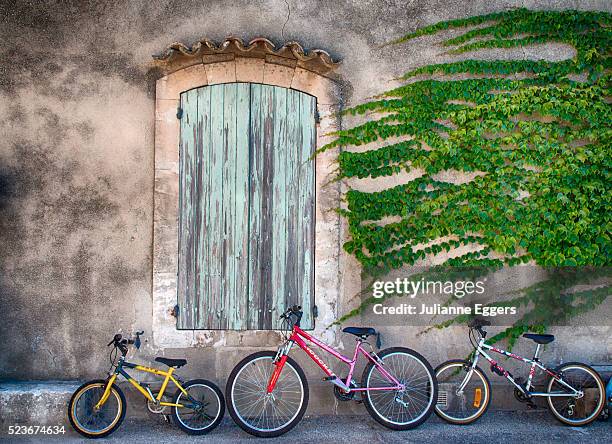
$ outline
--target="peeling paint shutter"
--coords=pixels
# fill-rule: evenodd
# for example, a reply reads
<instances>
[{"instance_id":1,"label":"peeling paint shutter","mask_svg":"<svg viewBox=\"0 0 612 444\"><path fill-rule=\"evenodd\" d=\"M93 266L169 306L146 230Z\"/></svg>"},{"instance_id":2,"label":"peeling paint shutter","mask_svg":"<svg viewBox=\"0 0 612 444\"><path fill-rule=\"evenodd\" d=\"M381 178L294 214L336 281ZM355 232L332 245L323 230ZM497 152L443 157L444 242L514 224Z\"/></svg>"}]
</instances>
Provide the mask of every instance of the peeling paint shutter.
<instances>
[{"instance_id":1,"label":"peeling paint shutter","mask_svg":"<svg viewBox=\"0 0 612 444\"><path fill-rule=\"evenodd\" d=\"M289 89L257 84L234 83L197 88L181 94L180 194L178 299L179 305L178 329L223 329L234 330L279 328L278 316L290 305L299 304L304 307L303 328L312 328L314 248L314 161L310 158L315 148L315 100L312 96Z\"/></svg>"}]
</instances>

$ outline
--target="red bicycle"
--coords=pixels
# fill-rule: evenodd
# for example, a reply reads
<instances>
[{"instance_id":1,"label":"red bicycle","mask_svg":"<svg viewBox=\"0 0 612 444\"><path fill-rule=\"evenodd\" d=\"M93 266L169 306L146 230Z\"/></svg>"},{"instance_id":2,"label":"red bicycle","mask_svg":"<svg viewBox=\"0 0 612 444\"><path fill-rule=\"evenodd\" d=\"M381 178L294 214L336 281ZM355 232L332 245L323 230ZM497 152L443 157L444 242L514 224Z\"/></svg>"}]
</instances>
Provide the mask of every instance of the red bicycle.
<instances>
[{"instance_id":1,"label":"red bicycle","mask_svg":"<svg viewBox=\"0 0 612 444\"><path fill-rule=\"evenodd\" d=\"M369 414L382 425L395 430L405 430L413 428L424 422L433 411L437 397L437 384L434 372L427 360L415 351L402 347L388 348L377 353L367 341L367 337L378 335L374 328L347 327L342 331L356 336L356 346L352 358L346 357L331 347L311 336L299 327L302 314L301 307L293 306L280 317L287 332L291 332L276 352L270 351L257 352L244 358L231 372L226 388L229 412L236 423L245 431L258 437L273 437L281 435L292 429L303 417L309 400L308 383L303 371L297 363L287 355L295 343L322 369L326 376L324 380L334 385L334 394L339 400L346 401L353 399L359 392ZM349 366L346 378L339 378L305 342L309 341ZM363 355L368 360L359 385L353 379L354 368L359 355Z\"/></svg>"}]
</instances>

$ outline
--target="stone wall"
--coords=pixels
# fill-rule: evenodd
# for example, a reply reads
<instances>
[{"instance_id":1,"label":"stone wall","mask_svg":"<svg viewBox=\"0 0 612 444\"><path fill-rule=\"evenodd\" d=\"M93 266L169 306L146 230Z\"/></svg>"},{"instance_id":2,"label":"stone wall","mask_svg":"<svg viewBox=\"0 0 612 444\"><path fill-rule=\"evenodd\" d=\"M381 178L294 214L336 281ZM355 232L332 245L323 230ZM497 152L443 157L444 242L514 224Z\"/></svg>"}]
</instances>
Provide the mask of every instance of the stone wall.
<instances>
[{"instance_id":1,"label":"stone wall","mask_svg":"<svg viewBox=\"0 0 612 444\"><path fill-rule=\"evenodd\" d=\"M190 359L185 375L208 377L223 385L232 367L245 355L262 347L272 348L278 339L276 333L229 333L177 347L152 340L152 328L160 313L154 304L153 273L154 161L156 81L163 76L151 58L176 40L189 44L205 37L218 42L233 34L247 40L264 35L278 44L295 39L307 48L323 48L342 63L337 72L343 106L351 106L398 83L393 78L416 66L453 60L434 45L440 36L422 38L408 44L380 48L382 44L419 27L442 20L477 15L520 5L544 10L570 8L612 10L608 1L432 1L384 2L316 1L302 2L275 0L250 2L152 1L47 2L38 4L22 1L0 3L0 250L0 379L84 379L102 376L108 367L106 343L114 333L144 329L149 340L134 360L148 363L156 354ZM610 327L557 328L561 340L548 347L546 356L555 361L577 359L595 362L610 360L612 348ZM466 356L469 347L463 328L451 329L418 336L419 328L386 328L385 345L404 344L421 351L435 365L449 357ZM354 294L360 288L359 269L354 259L339 252L338 268L329 267L329 275L338 274L340 298L317 295L330 303L326 316L318 319L319 332L341 347L352 347L352 340L324 328L337 316L355 306ZM563 59L573 55L572 48L551 44L531 48L486 52L482 57ZM330 387L313 379L311 390L328 402L311 403L328 412L334 407ZM350 184L366 191L388 187L408 178L397 177ZM316 367L299 359L312 376L318 375ZM523 344L517 351L528 351L531 344Z\"/></svg>"}]
</instances>

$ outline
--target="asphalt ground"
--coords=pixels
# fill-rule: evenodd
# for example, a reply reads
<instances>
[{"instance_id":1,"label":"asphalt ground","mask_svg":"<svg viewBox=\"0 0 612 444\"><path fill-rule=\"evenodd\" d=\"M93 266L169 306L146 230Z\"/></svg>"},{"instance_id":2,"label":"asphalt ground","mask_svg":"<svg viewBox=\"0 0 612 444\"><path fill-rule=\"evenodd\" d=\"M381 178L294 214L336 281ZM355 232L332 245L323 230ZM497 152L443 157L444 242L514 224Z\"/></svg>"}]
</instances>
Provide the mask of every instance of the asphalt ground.
<instances>
[{"instance_id":1,"label":"asphalt ground","mask_svg":"<svg viewBox=\"0 0 612 444\"><path fill-rule=\"evenodd\" d=\"M279 438L265 439L250 436L233 423L228 415L217 429L205 436L189 436L159 418L133 420L127 419L118 430L108 437L95 441L114 443L250 443L258 441L268 444L293 442L298 443L340 443L345 444L372 443L471 443L480 442L540 444L545 443L612 443L612 420L595 422L585 428L567 427L558 422L546 411L497 412L488 413L476 423L468 426L456 426L445 423L434 415L424 424L413 430L400 432L389 430L381 426L368 416L327 416L306 418L292 430ZM0 442L93 442L82 438L67 426L65 435L53 436L8 436L4 430L0 435Z\"/></svg>"}]
</instances>

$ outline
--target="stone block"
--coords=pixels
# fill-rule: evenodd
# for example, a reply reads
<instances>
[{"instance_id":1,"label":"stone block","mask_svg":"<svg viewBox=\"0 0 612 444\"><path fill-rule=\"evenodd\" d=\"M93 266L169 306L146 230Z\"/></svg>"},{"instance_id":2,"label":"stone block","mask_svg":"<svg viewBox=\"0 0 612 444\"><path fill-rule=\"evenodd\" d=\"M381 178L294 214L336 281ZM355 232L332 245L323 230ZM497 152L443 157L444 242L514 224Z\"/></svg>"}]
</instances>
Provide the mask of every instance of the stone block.
<instances>
[{"instance_id":1,"label":"stone block","mask_svg":"<svg viewBox=\"0 0 612 444\"><path fill-rule=\"evenodd\" d=\"M235 60L236 66L236 81L240 82L263 83L264 79L264 70L265 60L261 58L238 58Z\"/></svg>"},{"instance_id":2,"label":"stone block","mask_svg":"<svg viewBox=\"0 0 612 444\"><path fill-rule=\"evenodd\" d=\"M266 62L264 65L263 82L266 84L288 88L290 89L295 69L291 67L269 63Z\"/></svg>"},{"instance_id":3,"label":"stone block","mask_svg":"<svg viewBox=\"0 0 612 444\"><path fill-rule=\"evenodd\" d=\"M180 93L187 90L196 87L208 85L207 65L199 64L175 72L158 80L156 84L156 99L172 99L176 100L180 98Z\"/></svg>"},{"instance_id":4,"label":"stone block","mask_svg":"<svg viewBox=\"0 0 612 444\"><path fill-rule=\"evenodd\" d=\"M236 62L232 60L232 61L221 62L217 63L213 63L205 65L208 79L208 85L236 82Z\"/></svg>"},{"instance_id":5,"label":"stone block","mask_svg":"<svg viewBox=\"0 0 612 444\"><path fill-rule=\"evenodd\" d=\"M297 67L291 83L291 88L308 93L317 97L317 103L325 105L334 104L338 103L340 100L340 90L338 85L330 79L299 67Z\"/></svg>"}]
</instances>

